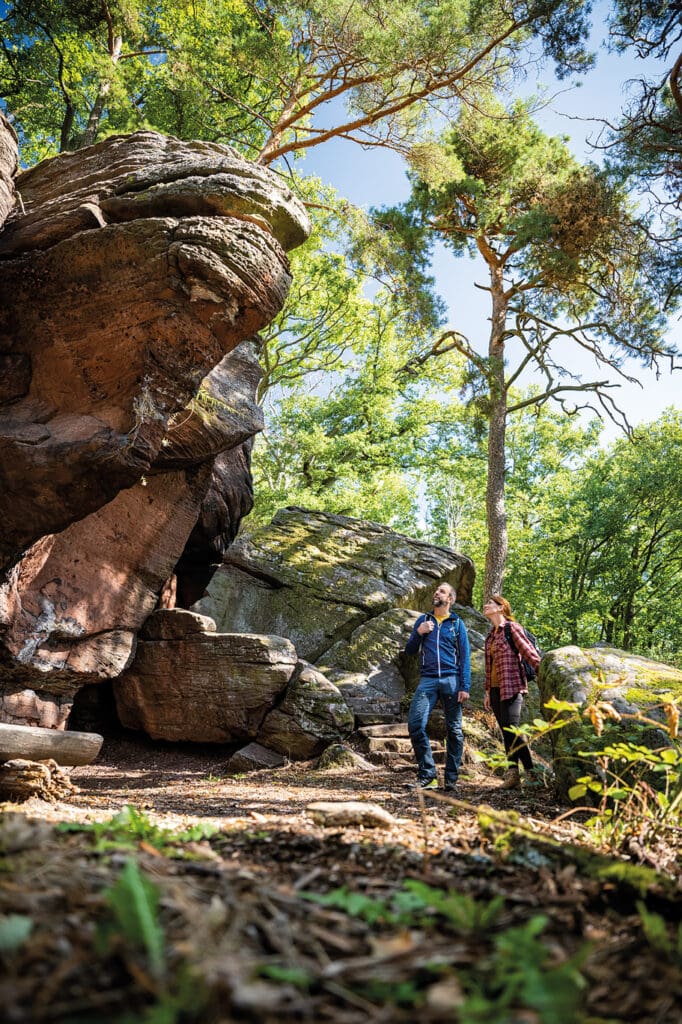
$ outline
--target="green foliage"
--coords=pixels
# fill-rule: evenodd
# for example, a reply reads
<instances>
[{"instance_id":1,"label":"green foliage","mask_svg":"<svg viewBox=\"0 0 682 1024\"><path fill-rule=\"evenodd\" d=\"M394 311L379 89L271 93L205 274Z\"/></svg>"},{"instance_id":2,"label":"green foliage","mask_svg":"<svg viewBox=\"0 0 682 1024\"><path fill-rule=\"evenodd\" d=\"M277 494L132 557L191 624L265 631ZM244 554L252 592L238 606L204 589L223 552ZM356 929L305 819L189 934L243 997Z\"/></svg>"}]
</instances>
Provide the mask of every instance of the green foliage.
<instances>
[{"instance_id":1,"label":"green foliage","mask_svg":"<svg viewBox=\"0 0 682 1024\"><path fill-rule=\"evenodd\" d=\"M135 861L128 860L116 884L105 892L105 898L113 918L113 922L104 926L100 934L100 940L105 948L110 946L115 936L119 937L124 943L134 949L140 948L144 953L150 969L155 978L160 979L166 972L165 938L163 929L158 921L159 891L141 872Z\"/></svg>"},{"instance_id":2,"label":"green foliage","mask_svg":"<svg viewBox=\"0 0 682 1024\"><path fill-rule=\"evenodd\" d=\"M528 11L487 2L470 5L451 0L425 4L411 0L393 0L367 5L358 0L277 0L267 5L249 0L190 0L157 4L142 0L17 0L3 16L3 45L0 49L0 93L16 116L26 161L89 142L115 131L151 126L182 137L231 142L267 163L340 134L366 143L368 137L399 147L428 121L430 99L449 111L462 95L473 98L479 81L502 82L512 57L520 62L533 30L562 69L585 67L586 3L569 0L543 0ZM325 128L330 99L335 99L336 122Z\"/></svg>"},{"instance_id":3,"label":"green foliage","mask_svg":"<svg viewBox=\"0 0 682 1024\"><path fill-rule=\"evenodd\" d=\"M536 478L526 502L528 522L518 530L514 513L510 522L511 550L507 593L520 616L533 624L547 647L576 642L586 647L598 640L675 664L679 658L678 638L682 627L682 612L670 598L682 583L682 521L678 497L682 490L682 479L675 449L682 440L682 414L671 410L654 423L642 426L631 440L619 440L600 452L584 447L585 459L569 459L554 472L549 464L544 482Z\"/></svg>"},{"instance_id":4,"label":"green foliage","mask_svg":"<svg viewBox=\"0 0 682 1024\"><path fill-rule=\"evenodd\" d=\"M294 986L305 992L309 990L313 981L313 976L308 972L302 968L282 966L275 964L261 965L257 972L259 976Z\"/></svg>"},{"instance_id":5,"label":"green foliage","mask_svg":"<svg viewBox=\"0 0 682 1024\"><path fill-rule=\"evenodd\" d=\"M569 728L572 734L568 749L594 768L576 779L568 794L572 801L588 801L588 807L596 807L596 813L584 823L600 846L619 852L632 837L651 845L661 837L673 840L679 828L682 805L682 745L679 734L679 706L672 700L646 712L620 713L596 693L584 709L575 703L553 699L544 705L548 714L547 721L539 720L512 730L526 738L539 738L556 729ZM669 741L656 748L638 741L644 731L661 733L666 726ZM591 731L592 749L584 749Z\"/></svg>"},{"instance_id":6,"label":"green foliage","mask_svg":"<svg viewBox=\"0 0 682 1024\"><path fill-rule=\"evenodd\" d=\"M216 827L209 824L199 824L181 832L176 832L157 826L150 822L147 816L132 805L126 805L121 811L108 821L85 824L66 822L58 824L58 832L83 832L92 836L95 850L100 851L135 849L142 843L152 846L159 852L178 854L177 845L206 838L215 833Z\"/></svg>"},{"instance_id":7,"label":"green foliage","mask_svg":"<svg viewBox=\"0 0 682 1024\"><path fill-rule=\"evenodd\" d=\"M127 860L117 882L103 893L109 916L99 924L96 940L101 952L118 952L126 964L135 963L141 954L145 964L142 972L138 966L130 971L137 981L142 973L146 980L145 987L155 1000L139 1013L127 1013L117 1019L115 1024L180 1024L202 1019L205 997L200 983L191 974L185 965L170 967L165 932L160 921L160 889L142 873L134 860Z\"/></svg>"},{"instance_id":8,"label":"green foliage","mask_svg":"<svg viewBox=\"0 0 682 1024\"><path fill-rule=\"evenodd\" d=\"M587 955L587 946L571 959L552 965L549 950L540 937L549 922L545 915L536 915L520 927L505 930L495 938L494 952L482 967L483 978L461 1008L459 1019L468 1024L506 1024L511 1019L515 1019L514 1009L520 1006L535 1011L543 1024L570 1024L577 1020L585 984L580 968Z\"/></svg>"},{"instance_id":9,"label":"green foliage","mask_svg":"<svg viewBox=\"0 0 682 1024\"><path fill-rule=\"evenodd\" d=\"M641 921L644 934L649 944L657 951L673 961L682 962L682 923L678 924L676 936L671 936L671 927L665 919L656 913L649 911L644 902L640 900L637 904L637 908Z\"/></svg>"},{"instance_id":10,"label":"green foliage","mask_svg":"<svg viewBox=\"0 0 682 1024\"><path fill-rule=\"evenodd\" d=\"M454 930L466 934L484 932L494 924L500 913L504 902L501 896L488 901L479 901L467 894L454 891L446 892L416 880L404 880L401 888L386 901L366 896L345 886L325 894L303 893L304 898L322 905L341 909L350 916L360 918L370 924L401 925L411 927L426 927L434 924L434 916L444 919Z\"/></svg>"},{"instance_id":11,"label":"green foliage","mask_svg":"<svg viewBox=\"0 0 682 1024\"><path fill-rule=\"evenodd\" d=\"M325 906L337 908L374 926L419 928L425 930L451 929L458 934L475 934L489 943L489 951L468 971L458 969L457 978L466 996L457 1007L457 1019L466 1024L505 1024L531 1010L542 1024L572 1024L578 1018L585 982L579 969L587 954L587 946L572 958L559 963L554 961L547 945L541 937L548 923L547 917L536 915L518 927L499 929L498 920L505 900L499 896L490 901L479 900L462 893L434 888L416 880L405 880L400 890L385 900L371 898L344 887L323 895L304 893L304 897ZM425 964L418 978L398 986L378 982L361 986L362 997L383 1004L419 1007L424 1002L424 987L433 981L434 976L446 976L450 969L446 961Z\"/></svg>"}]
</instances>

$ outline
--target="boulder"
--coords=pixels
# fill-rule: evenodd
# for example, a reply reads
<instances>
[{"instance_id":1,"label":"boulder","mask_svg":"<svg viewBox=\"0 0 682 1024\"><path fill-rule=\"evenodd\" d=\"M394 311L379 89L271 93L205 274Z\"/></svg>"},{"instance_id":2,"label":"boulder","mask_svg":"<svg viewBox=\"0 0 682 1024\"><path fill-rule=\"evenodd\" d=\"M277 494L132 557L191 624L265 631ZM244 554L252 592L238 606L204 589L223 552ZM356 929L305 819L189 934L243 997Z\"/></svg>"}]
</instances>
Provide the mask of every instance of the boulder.
<instances>
[{"instance_id":1,"label":"boulder","mask_svg":"<svg viewBox=\"0 0 682 1024\"><path fill-rule=\"evenodd\" d=\"M18 141L15 131L0 109L0 229L15 205L15 190L13 180L18 168Z\"/></svg>"},{"instance_id":2,"label":"boulder","mask_svg":"<svg viewBox=\"0 0 682 1024\"><path fill-rule=\"evenodd\" d=\"M625 740L632 736L633 717L641 713L662 727L651 726L638 735L637 741L657 747L666 742L666 717L662 708L666 703L682 700L682 670L614 648L602 647L583 648L569 646L549 651L544 655L538 675L538 683L543 704L553 697L579 704L582 708L602 702L611 705L619 716L626 716L621 723L606 714L604 735L599 739L587 718L550 733L552 744L557 789L564 796L578 776L594 768L594 760L580 757L579 750L596 750L603 742Z\"/></svg>"},{"instance_id":3,"label":"boulder","mask_svg":"<svg viewBox=\"0 0 682 1024\"><path fill-rule=\"evenodd\" d=\"M273 708L293 674L297 660L295 649L289 641L280 637L206 632L188 634L179 639L139 641L134 662L114 683L114 694L120 722L128 728L143 730L154 739L226 744L255 739L266 713Z\"/></svg>"},{"instance_id":4,"label":"boulder","mask_svg":"<svg viewBox=\"0 0 682 1024\"><path fill-rule=\"evenodd\" d=\"M173 609L158 609L151 614L144 624L139 635L141 640L174 640L192 636L197 634L217 632L214 620L177 607Z\"/></svg>"},{"instance_id":5,"label":"boulder","mask_svg":"<svg viewBox=\"0 0 682 1024\"><path fill-rule=\"evenodd\" d=\"M292 507L278 512L272 522L233 544L208 587L206 596L192 608L215 619L219 630L269 632L291 638L302 658L316 663L340 639L346 638L367 619L395 607L412 608L427 604L435 584L444 579L456 586L461 603L470 603L475 573L471 560L448 549L413 540L376 523Z\"/></svg>"},{"instance_id":6,"label":"boulder","mask_svg":"<svg viewBox=\"0 0 682 1024\"><path fill-rule=\"evenodd\" d=\"M285 764L285 759L280 755L256 742L252 742L239 750L232 755L225 766L225 771L229 774L233 774L258 770L278 768Z\"/></svg>"},{"instance_id":7,"label":"boulder","mask_svg":"<svg viewBox=\"0 0 682 1024\"><path fill-rule=\"evenodd\" d=\"M417 671L416 660L402 655L406 640L419 613L404 608L393 608L370 619L355 629L347 640L339 640L323 656L318 663L320 668L343 692L347 687L351 694L369 700L401 700L405 693L405 677L415 675Z\"/></svg>"},{"instance_id":8,"label":"boulder","mask_svg":"<svg viewBox=\"0 0 682 1024\"><path fill-rule=\"evenodd\" d=\"M305 662L299 662L281 703L267 714L258 732L257 738L259 743L294 760L305 760L316 756L330 744L341 740L353 730L354 716L340 692L321 672Z\"/></svg>"},{"instance_id":9,"label":"boulder","mask_svg":"<svg viewBox=\"0 0 682 1024\"><path fill-rule=\"evenodd\" d=\"M170 139L150 131L129 136L112 137L92 147L45 161L16 178L24 209L15 209L0 233L0 351L30 362L29 386L23 369L13 382L13 394L0 411L0 465L4 478L0 499L0 514L5 525L0 550L0 564L12 564L28 545L101 507L151 468L172 418L195 396L203 379L228 352L271 320L283 305L291 279L283 249L304 239L308 220L301 206L274 175L241 159L228 147Z\"/></svg>"},{"instance_id":10,"label":"boulder","mask_svg":"<svg viewBox=\"0 0 682 1024\"><path fill-rule=\"evenodd\" d=\"M24 208L14 207L0 233L0 365L4 371L0 399L0 712L16 692L33 693L33 704L72 697L83 684L117 676L133 660L137 631L153 610L163 584L176 568L199 520L202 558L198 580L178 578L178 593L201 594L212 562L231 540L253 500L248 457L251 436L263 427L255 396L259 373L254 333L280 310L289 286L289 271L284 249L302 241L309 227L304 209L274 174L243 160L227 146L165 138L153 132L139 132L49 160L17 176ZM13 173L4 142L12 136L0 124L0 165Z\"/></svg>"}]
</instances>

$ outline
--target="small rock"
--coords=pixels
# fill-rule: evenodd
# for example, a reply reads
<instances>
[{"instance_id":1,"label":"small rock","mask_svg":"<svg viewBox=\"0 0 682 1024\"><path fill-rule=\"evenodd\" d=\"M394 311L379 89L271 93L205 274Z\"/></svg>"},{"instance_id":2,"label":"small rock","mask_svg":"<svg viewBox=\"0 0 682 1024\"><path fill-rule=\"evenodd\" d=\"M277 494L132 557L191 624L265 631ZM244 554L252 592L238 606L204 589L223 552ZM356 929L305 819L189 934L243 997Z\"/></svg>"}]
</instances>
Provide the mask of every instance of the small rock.
<instances>
[{"instance_id":1,"label":"small rock","mask_svg":"<svg viewBox=\"0 0 682 1024\"><path fill-rule=\"evenodd\" d=\"M397 823L396 819L383 808L375 804L356 801L347 802L317 802L307 805L306 812L315 823L324 827L340 827L361 826L381 828L388 828Z\"/></svg>"},{"instance_id":2,"label":"small rock","mask_svg":"<svg viewBox=\"0 0 682 1024\"><path fill-rule=\"evenodd\" d=\"M345 744L335 743L326 748L314 764L314 768L319 770L339 768L356 768L369 771L376 771L377 767L369 762Z\"/></svg>"}]
</instances>

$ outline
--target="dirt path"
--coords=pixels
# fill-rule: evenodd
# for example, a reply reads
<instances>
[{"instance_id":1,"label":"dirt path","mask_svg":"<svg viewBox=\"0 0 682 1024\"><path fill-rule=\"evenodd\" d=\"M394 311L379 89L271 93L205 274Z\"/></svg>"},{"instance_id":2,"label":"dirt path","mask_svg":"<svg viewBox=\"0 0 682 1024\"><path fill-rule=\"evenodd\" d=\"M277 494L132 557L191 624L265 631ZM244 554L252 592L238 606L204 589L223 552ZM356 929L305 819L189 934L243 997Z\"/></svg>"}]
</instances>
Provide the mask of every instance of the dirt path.
<instances>
[{"instance_id":1,"label":"dirt path","mask_svg":"<svg viewBox=\"0 0 682 1024\"><path fill-rule=\"evenodd\" d=\"M414 770L316 770L306 763L228 778L215 748L190 749L119 739L107 742L98 763L72 772L79 791L55 806L34 799L13 809L4 804L0 828L0 925L9 918L24 922L30 934L9 953L0 951L0 1004L14 1024L62 1021L67 1024L232 1024L235 1020L263 1024L453 1024L625 1024L678 1024L682 982L672 934L682 913L682 894L654 884L647 894L614 875L607 882L560 853L577 834L547 790L530 787L503 793L494 777L470 768L461 780L456 800L407 790ZM108 821L128 803L154 824L177 831L198 825L214 825L213 835L174 845L150 834L97 843L90 833L61 831L56 825ZM321 827L306 813L311 801L370 801L394 816L389 827ZM529 835L559 838L559 857L552 861L531 840L524 849L497 842L478 821L481 804L521 814ZM671 942L669 953L647 933L637 901L644 899ZM147 910L144 924L131 914L139 905ZM125 880L132 866L142 874Z\"/></svg>"}]
</instances>

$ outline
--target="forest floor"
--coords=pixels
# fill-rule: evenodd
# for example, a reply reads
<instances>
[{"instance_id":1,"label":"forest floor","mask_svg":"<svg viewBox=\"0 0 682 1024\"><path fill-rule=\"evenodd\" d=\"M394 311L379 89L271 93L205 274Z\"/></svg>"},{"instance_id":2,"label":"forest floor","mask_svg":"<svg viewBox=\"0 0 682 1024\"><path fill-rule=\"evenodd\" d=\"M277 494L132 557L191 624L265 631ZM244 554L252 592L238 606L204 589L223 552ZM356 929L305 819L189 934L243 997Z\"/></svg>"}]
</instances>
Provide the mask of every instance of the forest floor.
<instances>
[{"instance_id":1,"label":"forest floor","mask_svg":"<svg viewBox=\"0 0 682 1024\"><path fill-rule=\"evenodd\" d=\"M413 766L319 769L306 762L230 778L214 748L183 748L125 737L108 740L97 763L71 771L77 791L55 805L39 800L0 805L0 1001L7 1021L124 1022L142 1024L227 1024L231 1021L404 1024L459 1021L463 1024L679 1023L682 1000L682 892L679 855L667 850L659 874L628 857L608 858L589 846L586 832L543 785L502 792L499 778L477 766L467 766L454 796L408 790L415 777ZM377 805L393 819L371 825L317 825L308 808L319 800ZM121 825L102 826L129 805Z\"/></svg>"}]
</instances>

